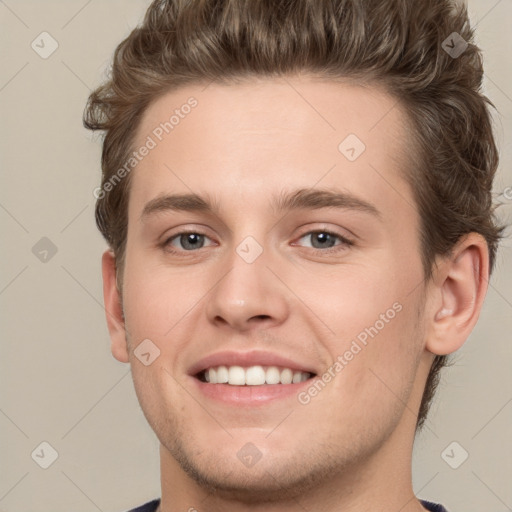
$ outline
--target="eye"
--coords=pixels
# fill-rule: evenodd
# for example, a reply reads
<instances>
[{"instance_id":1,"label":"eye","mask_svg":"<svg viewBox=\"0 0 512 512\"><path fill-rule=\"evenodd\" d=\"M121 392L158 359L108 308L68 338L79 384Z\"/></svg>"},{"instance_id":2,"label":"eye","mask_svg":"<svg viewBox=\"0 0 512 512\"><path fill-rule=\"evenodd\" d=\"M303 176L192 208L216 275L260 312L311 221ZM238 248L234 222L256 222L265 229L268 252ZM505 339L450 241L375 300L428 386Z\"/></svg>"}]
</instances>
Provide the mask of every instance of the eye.
<instances>
[{"instance_id":1,"label":"eye","mask_svg":"<svg viewBox=\"0 0 512 512\"><path fill-rule=\"evenodd\" d=\"M326 230L317 230L306 233L299 238L299 241L305 239L311 239L310 246L313 250L323 253L335 252L346 249L354 243L340 234ZM165 240L161 245L167 252L174 253L193 252L205 247L205 241L210 239L205 234L195 231L184 231L175 234ZM214 242L206 245L214 245Z\"/></svg>"},{"instance_id":2,"label":"eye","mask_svg":"<svg viewBox=\"0 0 512 512\"><path fill-rule=\"evenodd\" d=\"M309 238L312 242L310 247L317 251L324 252L331 252L346 249L346 247L353 245L353 242L340 234L325 230L318 230L309 232L301 236L300 240Z\"/></svg>"},{"instance_id":3,"label":"eye","mask_svg":"<svg viewBox=\"0 0 512 512\"><path fill-rule=\"evenodd\" d=\"M193 251L204 247L205 239L210 239L204 234L193 231L184 231L174 235L163 242L162 246L169 252L174 253L185 251ZM180 246L178 251L175 248L177 243Z\"/></svg>"}]
</instances>

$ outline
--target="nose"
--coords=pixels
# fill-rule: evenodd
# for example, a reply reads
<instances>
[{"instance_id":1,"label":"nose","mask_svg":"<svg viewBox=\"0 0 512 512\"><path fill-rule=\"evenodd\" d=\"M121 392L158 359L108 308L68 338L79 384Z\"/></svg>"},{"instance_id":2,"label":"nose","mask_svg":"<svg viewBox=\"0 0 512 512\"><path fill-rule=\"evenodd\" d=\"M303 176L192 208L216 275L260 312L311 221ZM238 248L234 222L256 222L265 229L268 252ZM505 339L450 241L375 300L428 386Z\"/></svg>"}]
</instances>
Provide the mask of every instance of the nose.
<instances>
[{"instance_id":1,"label":"nose","mask_svg":"<svg viewBox=\"0 0 512 512\"><path fill-rule=\"evenodd\" d=\"M278 277L275 269L270 270L265 251L254 261L250 264L234 250L231 255L222 264L224 269L219 273L221 277L212 290L208 300L206 308L208 319L219 327L228 328L241 332L259 328L276 326L282 324L289 314L289 304L287 300L286 287Z\"/></svg>"}]
</instances>

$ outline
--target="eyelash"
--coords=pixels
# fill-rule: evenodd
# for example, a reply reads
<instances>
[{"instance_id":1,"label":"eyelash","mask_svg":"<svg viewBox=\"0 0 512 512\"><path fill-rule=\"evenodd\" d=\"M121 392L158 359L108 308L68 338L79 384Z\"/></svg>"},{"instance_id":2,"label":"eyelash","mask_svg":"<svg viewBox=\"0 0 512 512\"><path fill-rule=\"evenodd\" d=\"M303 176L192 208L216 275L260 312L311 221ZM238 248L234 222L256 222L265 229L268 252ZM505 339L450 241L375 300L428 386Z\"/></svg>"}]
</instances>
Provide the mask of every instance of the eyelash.
<instances>
[{"instance_id":1,"label":"eyelash","mask_svg":"<svg viewBox=\"0 0 512 512\"><path fill-rule=\"evenodd\" d=\"M323 229L307 231L299 237L299 240L309 235L320 234L325 234L340 240L340 244L325 249L309 248L316 254L321 253L325 255L338 252L354 245L354 242L335 232ZM176 250L170 245L172 241L183 235L193 234L209 238L206 234L199 231L184 230L173 235L165 240L161 245L161 247L171 254L193 253L203 248L195 250Z\"/></svg>"}]
</instances>

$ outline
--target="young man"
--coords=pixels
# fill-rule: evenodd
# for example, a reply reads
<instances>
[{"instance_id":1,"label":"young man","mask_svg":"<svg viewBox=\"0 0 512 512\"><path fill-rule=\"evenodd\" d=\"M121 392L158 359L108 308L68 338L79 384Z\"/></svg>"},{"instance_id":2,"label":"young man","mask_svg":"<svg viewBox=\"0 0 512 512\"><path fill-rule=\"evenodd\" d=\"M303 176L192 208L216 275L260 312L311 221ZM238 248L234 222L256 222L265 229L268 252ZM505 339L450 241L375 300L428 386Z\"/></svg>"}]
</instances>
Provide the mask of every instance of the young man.
<instances>
[{"instance_id":1,"label":"young man","mask_svg":"<svg viewBox=\"0 0 512 512\"><path fill-rule=\"evenodd\" d=\"M445 0L298 0L282 1L158 0L150 6L143 23L116 49L112 78L92 94L84 117L87 128L105 130L102 159L103 181L97 192L97 224L111 247L103 255L104 298L114 358L131 364L136 392L146 418L160 440L162 496L136 511L361 511L402 512L446 510L440 505L416 498L411 487L411 456L415 433L423 425L445 357L460 348L478 320L500 234L492 216L491 187L498 160L486 99L479 91L483 70L464 6Z\"/></svg>"}]
</instances>

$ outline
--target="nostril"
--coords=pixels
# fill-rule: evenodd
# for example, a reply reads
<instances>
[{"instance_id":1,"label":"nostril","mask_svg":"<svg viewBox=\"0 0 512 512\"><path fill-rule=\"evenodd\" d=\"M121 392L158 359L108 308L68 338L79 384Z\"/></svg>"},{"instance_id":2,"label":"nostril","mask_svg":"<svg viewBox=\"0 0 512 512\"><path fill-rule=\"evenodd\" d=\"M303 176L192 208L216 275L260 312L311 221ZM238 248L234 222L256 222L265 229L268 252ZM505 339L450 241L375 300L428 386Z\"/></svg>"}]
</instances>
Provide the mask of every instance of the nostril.
<instances>
[{"instance_id":1,"label":"nostril","mask_svg":"<svg viewBox=\"0 0 512 512\"><path fill-rule=\"evenodd\" d=\"M265 320L270 318L270 316L268 315L257 315L251 318L256 319L258 319Z\"/></svg>"}]
</instances>

